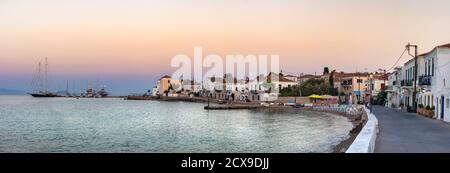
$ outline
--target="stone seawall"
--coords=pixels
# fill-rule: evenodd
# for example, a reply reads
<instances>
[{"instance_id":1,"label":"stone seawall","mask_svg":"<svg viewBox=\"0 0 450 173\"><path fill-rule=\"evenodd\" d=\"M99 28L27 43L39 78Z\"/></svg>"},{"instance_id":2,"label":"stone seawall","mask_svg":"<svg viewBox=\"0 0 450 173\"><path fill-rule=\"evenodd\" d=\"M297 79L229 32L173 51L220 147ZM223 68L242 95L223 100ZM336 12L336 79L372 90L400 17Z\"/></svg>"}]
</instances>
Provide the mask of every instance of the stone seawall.
<instances>
[{"instance_id":1,"label":"stone seawall","mask_svg":"<svg viewBox=\"0 0 450 173\"><path fill-rule=\"evenodd\" d=\"M367 114L368 120L363 128L356 138L350 146L346 153L373 153L375 148L375 142L377 137L378 131L378 121L376 117L366 108L364 108L365 113Z\"/></svg>"}]
</instances>

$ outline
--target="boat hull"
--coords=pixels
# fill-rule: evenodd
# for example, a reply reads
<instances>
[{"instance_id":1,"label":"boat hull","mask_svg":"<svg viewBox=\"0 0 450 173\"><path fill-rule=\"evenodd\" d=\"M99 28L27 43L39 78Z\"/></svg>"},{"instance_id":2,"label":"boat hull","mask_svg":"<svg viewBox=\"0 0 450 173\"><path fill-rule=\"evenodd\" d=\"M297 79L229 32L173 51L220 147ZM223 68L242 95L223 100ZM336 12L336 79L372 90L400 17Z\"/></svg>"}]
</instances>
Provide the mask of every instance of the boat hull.
<instances>
[{"instance_id":1,"label":"boat hull","mask_svg":"<svg viewBox=\"0 0 450 173\"><path fill-rule=\"evenodd\" d=\"M46 94L34 93L29 94L33 97L56 97L56 95L54 94L48 93Z\"/></svg>"}]
</instances>

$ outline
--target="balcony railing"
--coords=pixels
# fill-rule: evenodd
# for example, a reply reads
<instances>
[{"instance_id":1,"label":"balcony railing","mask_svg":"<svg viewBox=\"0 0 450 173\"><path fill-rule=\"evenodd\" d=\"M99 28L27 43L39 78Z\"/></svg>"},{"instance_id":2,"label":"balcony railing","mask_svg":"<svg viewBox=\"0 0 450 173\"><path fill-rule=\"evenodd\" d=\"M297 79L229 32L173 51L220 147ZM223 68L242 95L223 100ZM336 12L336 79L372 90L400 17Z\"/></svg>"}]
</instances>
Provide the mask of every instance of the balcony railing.
<instances>
[{"instance_id":1,"label":"balcony railing","mask_svg":"<svg viewBox=\"0 0 450 173\"><path fill-rule=\"evenodd\" d=\"M401 82L401 86L412 86L413 85L413 81L411 80L402 80Z\"/></svg>"},{"instance_id":2,"label":"balcony railing","mask_svg":"<svg viewBox=\"0 0 450 173\"><path fill-rule=\"evenodd\" d=\"M419 85L431 85L431 82L432 76L428 75L423 75L419 77Z\"/></svg>"},{"instance_id":3,"label":"balcony railing","mask_svg":"<svg viewBox=\"0 0 450 173\"><path fill-rule=\"evenodd\" d=\"M351 86L352 85L352 81L351 80L349 81L343 81L341 82L341 86Z\"/></svg>"},{"instance_id":4,"label":"balcony railing","mask_svg":"<svg viewBox=\"0 0 450 173\"><path fill-rule=\"evenodd\" d=\"M385 90L388 91L392 91L393 90L393 86L391 85L389 85L385 87Z\"/></svg>"}]
</instances>

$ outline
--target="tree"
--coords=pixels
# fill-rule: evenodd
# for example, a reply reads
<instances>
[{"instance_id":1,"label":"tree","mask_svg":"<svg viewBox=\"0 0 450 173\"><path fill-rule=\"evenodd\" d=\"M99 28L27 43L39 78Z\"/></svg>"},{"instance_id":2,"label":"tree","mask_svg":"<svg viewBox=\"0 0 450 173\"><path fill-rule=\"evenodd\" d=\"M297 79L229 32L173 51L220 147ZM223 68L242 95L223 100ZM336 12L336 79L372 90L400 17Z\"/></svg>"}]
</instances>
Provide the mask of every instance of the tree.
<instances>
[{"instance_id":1,"label":"tree","mask_svg":"<svg viewBox=\"0 0 450 173\"><path fill-rule=\"evenodd\" d=\"M329 80L330 87L334 87L334 76L336 72L336 70L334 70L330 73Z\"/></svg>"},{"instance_id":2,"label":"tree","mask_svg":"<svg viewBox=\"0 0 450 173\"><path fill-rule=\"evenodd\" d=\"M328 75L329 73L329 68L328 67L324 67L323 75Z\"/></svg>"},{"instance_id":3,"label":"tree","mask_svg":"<svg viewBox=\"0 0 450 173\"><path fill-rule=\"evenodd\" d=\"M331 86L328 81L321 79L312 79L305 81L302 85L298 86L298 85L285 88L281 89L280 92L280 96L301 96L308 96L314 94L322 95L326 94L335 96L339 94L337 88L331 87ZM301 89L301 94L300 92Z\"/></svg>"},{"instance_id":4,"label":"tree","mask_svg":"<svg viewBox=\"0 0 450 173\"><path fill-rule=\"evenodd\" d=\"M383 91L382 91L378 93L374 101L373 102L374 105L384 105L386 100L387 94L387 92Z\"/></svg>"}]
</instances>

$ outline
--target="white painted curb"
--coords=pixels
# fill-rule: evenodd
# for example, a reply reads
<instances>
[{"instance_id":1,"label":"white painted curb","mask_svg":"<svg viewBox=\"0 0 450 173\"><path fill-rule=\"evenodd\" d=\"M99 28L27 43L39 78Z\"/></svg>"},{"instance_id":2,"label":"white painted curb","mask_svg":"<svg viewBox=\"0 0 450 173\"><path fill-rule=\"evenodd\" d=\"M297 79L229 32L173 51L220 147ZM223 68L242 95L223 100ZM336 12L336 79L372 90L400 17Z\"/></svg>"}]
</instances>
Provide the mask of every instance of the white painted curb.
<instances>
[{"instance_id":1,"label":"white painted curb","mask_svg":"<svg viewBox=\"0 0 450 173\"><path fill-rule=\"evenodd\" d=\"M365 112L367 113L368 119L368 120L365 125L356 138L350 146L346 152L347 153L373 153L375 148L375 143L378 131L378 121L376 117L366 108L364 107Z\"/></svg>"}]
</instances>

